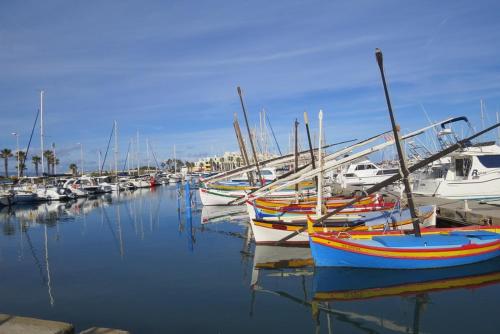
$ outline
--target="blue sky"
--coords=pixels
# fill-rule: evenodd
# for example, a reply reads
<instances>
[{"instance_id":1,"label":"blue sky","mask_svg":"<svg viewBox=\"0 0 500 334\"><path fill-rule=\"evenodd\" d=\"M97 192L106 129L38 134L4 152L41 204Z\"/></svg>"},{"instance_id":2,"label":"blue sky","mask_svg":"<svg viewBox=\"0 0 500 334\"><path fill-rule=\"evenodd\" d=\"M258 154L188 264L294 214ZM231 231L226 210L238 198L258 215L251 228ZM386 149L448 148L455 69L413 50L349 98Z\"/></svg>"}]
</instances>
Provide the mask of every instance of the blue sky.
<instances>
[{"instance_id":1,"label":"blue sky","mask_svg":"<svg viewBox=\"0 0 500 334\"><path fill-rule=\"evenodd\" d=\"M327 140L331 142L354 138L364 138L390 128L380 78L374 57L374 48L382 48L396 116L404 129L414 129L427 124L422 105L433 120L466 114L479 126L479 100L484 98L488 123L493 122L500 105L500 2L494 1L218 1L48 1L1 1L0 9L0 146L15 149L14 130L20 133L21 146L26 146L39 102L39 89L45 90L46 143L56 142L63 169L71 162L79 163L79 141L84 144L86 165L96 165L97 149L105 150L113 120L118 120L122 161L130 139L139 131L143 159L145 159L145 138L149 138L159 159L172 157L172 147L176 143L178 158L194 160L201 156L237 149L232 127L233 112L243 121L235 86L242 86L252 125L258 123L258 110L266 108L281 145L286 148L294 117L300 120L305 109L313 119L320 108L324 110ZM32 145L39 150L38 136Z\"/></svg>"}]
</instances>

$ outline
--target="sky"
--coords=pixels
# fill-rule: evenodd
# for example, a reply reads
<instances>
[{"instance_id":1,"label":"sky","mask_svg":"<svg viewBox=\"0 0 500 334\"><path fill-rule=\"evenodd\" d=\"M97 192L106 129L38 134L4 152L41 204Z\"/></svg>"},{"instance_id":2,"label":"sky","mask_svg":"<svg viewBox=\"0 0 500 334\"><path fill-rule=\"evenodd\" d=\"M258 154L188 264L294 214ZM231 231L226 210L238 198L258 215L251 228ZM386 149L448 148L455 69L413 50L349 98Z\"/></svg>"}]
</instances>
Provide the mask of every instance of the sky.
<instances>
[{"instance_id":1,"label":"sky","mask_svg":"<svg viewBox=\"0 0 500 334\"><path fill-rule=\"evenodd\" d=\"M12 132L19 133L20 147L26 148L40 102L39 91L44 90L45 146L55 143L62 171L71 163L80 164L80 142L83 147L86 168L96 168L98 149L104 154L114 119L118 124L120 165L124 160L129 143L139 133L139 159L146 164L146 138L160 161L172 157L174 144L178 158L194 161L203 156L238 150L232 124L235 112L244 131L244 123L236 87L241 85L251 126L257 126L260 110L265 109L282 150L288 150L289 135L296 117L303 131L303 112L308 111L313 131L317 131L317 113L323 109L326 141L333 142L356 138L362 139L390 129L390 125L379 72L374 55L375 48L381 48L384 54L385 71L397 120L406 131L428 125L424 110L434 122L452 116L466 115L480 128L480 99L484 100L485 124L493 123L500 106L500 1L315 1L223 1L219 0L203 1L87 1L47 0L43 1L0 1L0 148L16 149L16 139ZM41 151L38 127L29 152Z\"/></svg>"}]
</instances>

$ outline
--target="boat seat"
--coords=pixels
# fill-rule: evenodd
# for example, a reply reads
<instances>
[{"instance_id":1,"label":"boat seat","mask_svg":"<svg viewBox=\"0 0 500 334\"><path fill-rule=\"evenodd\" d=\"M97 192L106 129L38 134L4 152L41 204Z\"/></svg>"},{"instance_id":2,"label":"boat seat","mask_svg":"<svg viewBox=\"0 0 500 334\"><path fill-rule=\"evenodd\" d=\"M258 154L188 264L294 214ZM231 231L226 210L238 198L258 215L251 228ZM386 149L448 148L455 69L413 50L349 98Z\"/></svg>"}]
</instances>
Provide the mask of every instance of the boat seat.
<instances>
[{"instance_id":1,"label":"boat seat","mask_svg":"<svg viewBox=\"0 0 500 334\"><path fill-rule=\"evenodd\" d=\"M387 247L399 247L403 248L408 247L435 247L440 246L444 247L449 246L455 246L466 245L470 243L469 239L465 236L435 235L425 235L421 237L417 237L412 235L408 235L404 236L376 236L371 239L376 241L383 245Z\"/></svg>"},{"instance_id":2,"label":"boat seat","mask_svg":"<svg viewBox=\"0 0 500 334\"><path fill-rule=\"evenodd\" d=\"M499 239L500 235L497 233L489 231L454 231L449 233L449 235L456 236L463 236L471 238L476 238L480 240L490 240Z\"/></svg>"}]
</instances>

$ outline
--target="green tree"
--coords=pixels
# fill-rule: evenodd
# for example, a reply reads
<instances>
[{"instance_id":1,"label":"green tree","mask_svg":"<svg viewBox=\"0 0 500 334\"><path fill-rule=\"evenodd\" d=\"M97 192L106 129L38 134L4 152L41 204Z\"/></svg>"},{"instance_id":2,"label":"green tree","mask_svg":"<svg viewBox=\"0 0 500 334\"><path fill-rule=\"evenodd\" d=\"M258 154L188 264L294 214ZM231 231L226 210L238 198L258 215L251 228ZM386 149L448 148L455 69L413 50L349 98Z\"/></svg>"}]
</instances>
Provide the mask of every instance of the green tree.
<instances>
[{"instance_id":1,"label":"green tree","mask_svg":"<svg viewBox=\"0 0 500 334\"><path fill-rule=\"evenodd\" d=\"M32 162L35 166L35 171L37 177L39 175L39 171L38 167L39 163L40 165L41 159L40 157L35 155L36 156L32 156Z\"/></svg>"},{"instance_id":2,"label":"green tree","mask_svg":"<svg viewBox=\"0 0 500 334\"><path fill-rule=\"evenodd\" d=\"M0 152L0 158L3 158L4 160L4 165L5 177L7 178L9 177L8 172L8 159L13 156L12 153L13 152L9 149L6 148L1 151Z\"/></svg>"}]
</instances>

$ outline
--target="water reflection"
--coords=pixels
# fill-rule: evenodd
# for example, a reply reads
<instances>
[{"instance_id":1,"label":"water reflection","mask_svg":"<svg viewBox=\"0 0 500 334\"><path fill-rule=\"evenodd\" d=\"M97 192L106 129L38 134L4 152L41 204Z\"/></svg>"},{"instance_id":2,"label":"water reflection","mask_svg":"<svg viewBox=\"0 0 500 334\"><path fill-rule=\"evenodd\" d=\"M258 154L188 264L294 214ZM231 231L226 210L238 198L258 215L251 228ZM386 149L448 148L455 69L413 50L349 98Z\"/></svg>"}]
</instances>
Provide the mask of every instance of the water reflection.
<instances>
[{"instance_id":1,"label":"water reflection","mask_svg":"<svg viewBox=\"0 0 500 334\"><path fill-rule=\"evenodd\" d=\"M145 189L63 203L43 203L32 206L18 206L3 209L0 213L3 234L0 234L0 291L5 311L87 324L98 319L107 325L111 323L134 332L234 332L249 333L273 331L291 333L315 332L320 333L344 332L393 333L453 332L457 328L466 332L486 318L495 320L498 290L500 260L466 267L432 271L389 271L313 268L309 248L262 246L253 243L244 207L230 207L200 208L196 200L185 202L185 189L176 186L158 187L155 193ZM122 314L138 314L130 320ZM488 332L482 326L477 332ZM75 310L73 315L66 310Z\"/></svg>"},{"instance_id":2,"label":"water reflection","mask_svg":"<svg viewBox=\"0 0 500 334\"><path fill-rule=\"evenodd\" d=\"M254 252L253 271L250 287L252 293L250 314L253 316L256 293L270 294L284 299L292 303L304 306L310 313L315 333L325 331L331 334L334 321L352 326L361 332L377 333L381 332L420 333L422 315L438 293L460 289L478 289L500 283L500 259L462 267L412 271L408 270L384 270L333 268L313 268L309 248L265 246L257 245Z\"/></svg>"}]
</instances>

